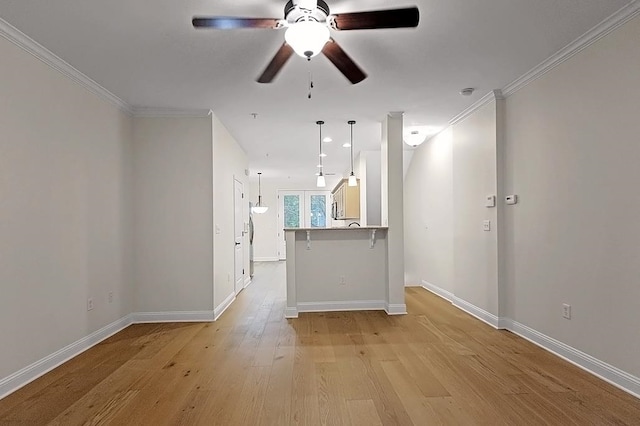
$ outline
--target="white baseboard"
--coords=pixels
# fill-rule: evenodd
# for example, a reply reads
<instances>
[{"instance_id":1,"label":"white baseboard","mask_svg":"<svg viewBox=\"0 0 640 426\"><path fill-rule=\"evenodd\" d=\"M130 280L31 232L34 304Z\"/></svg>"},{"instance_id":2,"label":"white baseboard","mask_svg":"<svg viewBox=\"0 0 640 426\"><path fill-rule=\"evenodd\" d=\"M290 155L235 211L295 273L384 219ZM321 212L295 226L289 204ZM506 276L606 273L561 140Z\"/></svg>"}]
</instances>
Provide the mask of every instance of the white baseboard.
<instances>
[{"instance_id":1,"label":"white baseboard","mask_svg":"<svg viewBox=\"0 0 640 426\"><path fill-rule=\"evenodd\" d=\"M640 378L634 376L568 345L541 333L527 326L507 318L503 318L502 321L508 330L573 364L615 386L633 395L640 399Z\"/></svg>"},{"instance_id":2,"label":"white baseboard","mask_svg":"<svg viewBox=\"0 0 640 426\"><path fill-rule=\"evenodd\" d=\"M275 257L258 257L254 258L254 261L257 262L276 262L280 260L277 256Z\"/></svg>"},{"instance_id":3,"label":"white baseboard","mask_svg":"<svg viewBox=\"0 0 640 426\"><path fill-rule=\"evenodd\" d=\"M317 312L340 311L372 310L385 310L385 301L369 300L358 300L356 301L339 301L317 302L299 302L297 305L297 312Z\"/></svg>"},{"instance_id":4,"label":"white baseboard","mask_svg":"<svg viewBox=\"0 0 640 426\"><path fill-rule=\"evenodd\" d=\"M132 324L143 323L186 322L209 322L217 319L236 297L232 294L217 308L213 311L185 311L163 312L139 312L130 314L94 332L47 356L0 380L0 399L15 391L85 351Z\"/></svg>"},{"instance_id":5,"label":"white baseboard","mask_svg":"<svg viewBox=\"0 0 640 426\"><path fill-rule=\"evenodd\" d=\"M285 310L284 314L285 318L298 318L298 312L297 308L293 307L286 307Z\"/></svg>"},{"instance_id":6,"label":"white baseboard","mask_svg":"<svg viewBox=\"0 0 640 426\"><path fill-rule=\"evenodd\" d=\"M406 304L391 304L385 303L385 305L384 309L388 315L403 315L407 314Z\"/></svg>"},{"instance_id":7,"label":"white baseboard","mask_svg":"<svg viewBox=\"0 0 640 426\"><path fill-rule=\"evenodd\" d=\"M245 279L244 284L244 288L247 288L251 282L252 280L250 276L247 276Z\"/></svg>"},{"instance_id":8,"label":"white baseboard","mask_svg":"<svg viewBox=\"0 0 640 426\"><path fill-rule=\"evenodd\" d=\"M285 307L285 318L297 318L299 312L328 312L349 311L372 310L384 310L389 315L402 315L407 313L406 308L406 304L390 304L381 300L358 300L354 301L340 301L318 302L299 302L296 307Z\"/></svg>"},{"instance_id":9,"label":"white baseboard","mask_svg":"<svg viewBox=\"0 0 640 426\"><path fill-rule=\"evenodd\" d=\"M422 280L422 287L431 292L450 302L452 302L454 298L454 294L435 285L424 280Z\"/></svg>"},{"instance_id":10,"label":"white baseboard","mask_svg":"<svg viewBox=\"0 0 640 426\"><path fill-rule=\"evenodd\" d=\"M152 323L175 322L210 322L214 320L214 315L213 311L170 311L168 312L139 312L131 314L133 318L133 323Z\"/></svg>"},{"instance_id":11,"label":"white baseboard","mask_svg":"<svg viewBox=\"0 0 640 426\"><path fill-rule=\"evenodd\" d=\"M491 326L498 329L500 324L499 317L466 301L455 296L452 302L453 305L462 310Z\"/></svg>"},{"instance_id":12,"label":"white baseboard","mask_svg":"<svg viewBox=\"0 0 640 426\"><path fill-rule=\"evenodd\" d=\"M232 292L223 302L216 307L214 308L212 321L213 320L217 320L231 304L235 299L236 295Z\"/></svg>"},{"instance_id":13,"label":"white baseboard","mask_svg":"<svg viewBox=\"0 0 640 426\"><path fill-rule=\"evenodd\" d=\"M0 399L17 390L50 371L67 361L127 327L133 323L133 319L132 315L128 315L115 321L96 331L47 356L0 380Z\"/></svg>"},{"instance_id":14,"label":"white baseboard","mask_svg":"<svg viewBox=\"0 0 640 426\"><path fill-rule=\"evenodd\" d=\"M423 287L427 290L452 303L453 305L496 328L506 329L590 373L630 394L640 399L640 378L630 374L566 344L543 334L525 325L506 317L498 317L479 308L432 284L423 281Z\"/></svg>"},{"instance_id":15,"label":"white baseboard","mask_svg":"<svg viewBox=\"0 0 640 426\"><path fill-rule=\"evenodd\" d=\"M464 311L482 321L495 328L505 328L500 326L500 321L499 317L464 300L456 296L452 293L422 279L422 287L442 298L448 301L458 308Z\"/></svg>"}]
</instances>

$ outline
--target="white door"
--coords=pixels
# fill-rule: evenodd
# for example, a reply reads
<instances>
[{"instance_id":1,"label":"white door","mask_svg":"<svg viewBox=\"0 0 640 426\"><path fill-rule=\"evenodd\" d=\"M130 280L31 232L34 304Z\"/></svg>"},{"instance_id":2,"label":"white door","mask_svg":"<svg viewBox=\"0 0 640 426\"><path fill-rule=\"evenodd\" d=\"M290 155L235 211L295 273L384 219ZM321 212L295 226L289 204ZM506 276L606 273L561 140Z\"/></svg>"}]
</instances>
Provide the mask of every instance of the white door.
<instances>
[{"instance_id":1,"label":"white door","mask_svg":"<svg viewBox=\"0 0 640 426\"><path fill-rule=\"evenodd\" d=\"M286 243L283 228L292 228L331 227L331 213L330 191L278 191L278 255L280 260L286 260Z\"/></svg>"},{"instance_id":2,"label":"white door","mask_svg":"<svg viewBox=\"0 0 640 426\"><path fill-rule=\"evenodd\" d=\"M244 257L243 240L244 236L243 209L244 204L243 199L243 183L234 179L234 250L235 278L234 285L235 293L238 294L243 289L244 281Z\"/></svg>"}]
</instances>

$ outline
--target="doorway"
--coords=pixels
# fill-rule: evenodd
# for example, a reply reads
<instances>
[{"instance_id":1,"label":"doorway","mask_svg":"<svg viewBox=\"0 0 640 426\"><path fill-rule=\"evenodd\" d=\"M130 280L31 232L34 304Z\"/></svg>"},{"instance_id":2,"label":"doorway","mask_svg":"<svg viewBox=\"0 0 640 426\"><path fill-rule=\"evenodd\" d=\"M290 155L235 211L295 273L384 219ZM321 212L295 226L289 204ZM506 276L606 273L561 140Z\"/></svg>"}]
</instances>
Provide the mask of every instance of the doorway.
<instances>
[{"instance_id":1,"label":"doorway","mask_svg":"<svg viewBox=\"0 0 640 426\"><path fill-rule=\"evenodd\" d=\"M330 212L331 208L331 195L330 191L288 191L280 190L278 194L278 256L280 260L286 260L286 247L285 236L283 228L317 228L332 227L332 221Z\"/></svg>"},{"instance_id":2,"label":"doorway","mask_svg":"<svg viewBox=\"0 0 640 426\"><path fill-rule=\"evenodd\" d=\"M236 295L244 288L244 243L244 224L243 220L244 216L244 204L243 183L235 179L234 180L234 264L234 290Z\"/></svg>"}]
</instances>

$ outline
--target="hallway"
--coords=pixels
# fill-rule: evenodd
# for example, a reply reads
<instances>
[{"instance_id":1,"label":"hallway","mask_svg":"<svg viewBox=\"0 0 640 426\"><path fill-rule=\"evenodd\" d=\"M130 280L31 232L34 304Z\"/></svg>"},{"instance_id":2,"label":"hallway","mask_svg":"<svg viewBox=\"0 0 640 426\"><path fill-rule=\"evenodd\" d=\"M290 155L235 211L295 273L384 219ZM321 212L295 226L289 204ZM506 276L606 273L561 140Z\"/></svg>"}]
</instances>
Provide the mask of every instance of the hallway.
<instances>
[{"instance_id":1,"label":"hallway","mask_svg":"<svg viewBox=\"0 0 640 426\"><path fill-rule=\"evenodd\" d=\"M508 332L497 331L419 287L406 289L408 316L388 316L383 312L348 312L301 314L299 319L285 320L285 262L257 263L255 278L217 322L133 325L0 401L0 424L35 424L196 425L229 425L350 424L354 425L497 424L636 424L640 416L640 401Z\"/></svg>"}]
</instances>

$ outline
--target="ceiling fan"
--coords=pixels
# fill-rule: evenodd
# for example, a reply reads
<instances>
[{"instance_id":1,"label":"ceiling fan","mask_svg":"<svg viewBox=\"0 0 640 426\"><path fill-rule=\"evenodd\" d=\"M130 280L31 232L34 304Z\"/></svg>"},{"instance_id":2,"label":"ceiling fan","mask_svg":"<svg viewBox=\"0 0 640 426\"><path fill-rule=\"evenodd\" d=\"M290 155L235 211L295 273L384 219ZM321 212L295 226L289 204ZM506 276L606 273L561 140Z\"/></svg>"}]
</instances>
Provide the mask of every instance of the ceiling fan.
<instances>
[{"instance_id":1,"label":"ceiling fan","mask_svg":"<svg viewBox=\"0 0 640 426\"><path fill-rule=\"evenodd\" d=\"M338 31L352 30L417 27L419 20L419 12L417 7L348 13L331 15L327 3L322 0L289 0L284 7L284 19L268 18L251 18L220 16L206 17L193 17L192 24L196 28L231 29L249 28L272 29L281 29L286 28L285 41L257 80L260 83L271 83L294 52L309 60L320 53L325 55L353 85L365 79L366 75L330 35L330 29Z\"/></svg>"}]
</instances>

